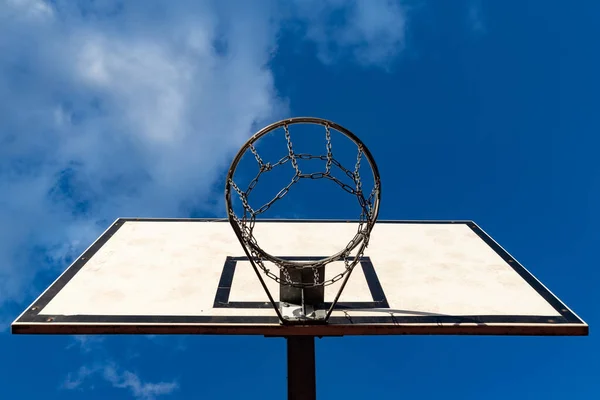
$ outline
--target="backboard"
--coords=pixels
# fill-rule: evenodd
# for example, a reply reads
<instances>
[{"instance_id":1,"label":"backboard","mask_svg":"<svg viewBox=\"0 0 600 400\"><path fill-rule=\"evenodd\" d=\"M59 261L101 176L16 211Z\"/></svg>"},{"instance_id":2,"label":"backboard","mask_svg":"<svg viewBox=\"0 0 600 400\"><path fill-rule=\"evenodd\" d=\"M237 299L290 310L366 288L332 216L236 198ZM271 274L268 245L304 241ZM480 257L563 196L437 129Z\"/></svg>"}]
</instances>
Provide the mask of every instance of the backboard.
<instances>
[{"instance_id":1,"label":"backboard","mask_svg":"<svg viewBox=\"0 0 600 400\"><path fill-rule=\"evenodd\" d=\"M371 234L370 242L326 324L289 325L280 323L257 277L226 219L117 219L12 325L12 332L19 334L63 333L68 334L249 334L272 336L325 336L403 334L550 335L587 335L589 326L585 323L478 226L470 221L379 221ZM309 260L331 254L357 227L352 221L267 220L258 223L254 234L278 256ZM280 289L277 282L267 278L265 282L277 302ZM337 291L335 284L324 288L324 303L330 302ZM326 278L344 266L333 263L325 267Z\"/></svg>"}]
</instances>

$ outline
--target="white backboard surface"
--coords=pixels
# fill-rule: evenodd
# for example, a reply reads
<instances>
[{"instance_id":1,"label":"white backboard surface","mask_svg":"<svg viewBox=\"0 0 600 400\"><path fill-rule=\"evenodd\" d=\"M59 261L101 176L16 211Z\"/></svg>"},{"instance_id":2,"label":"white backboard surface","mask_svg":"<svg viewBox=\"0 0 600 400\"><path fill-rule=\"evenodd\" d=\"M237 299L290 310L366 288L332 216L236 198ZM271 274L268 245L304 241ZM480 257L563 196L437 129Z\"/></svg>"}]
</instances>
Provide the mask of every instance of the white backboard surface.
<instances>
[{"instance_id":1,"label":"white backboard surface","mask_svg":"<svg viewBox=\"0 0 600 400\"><path fill-rule=\"evenodd\" d=\"M327 324L305 325L281 324L257 276L227 220L181 219L119 219L88 249L12 324L12 333L41 333L254 334L280 336L299 335L431 334L562 335L587 335L588 326L472 221L381 221L376 224L364 256L353 272ZM258 223L256 229L257 242L271 254L284 257L323 257L342 249L356 231L356 222L328 221L273 220ZM276 302L280 299L278 283L262 275ZM332 302L340 283L325 288L325 302ZM344 267L339 264L328 265L325 278Z\"/></svg>"}]
</instances>

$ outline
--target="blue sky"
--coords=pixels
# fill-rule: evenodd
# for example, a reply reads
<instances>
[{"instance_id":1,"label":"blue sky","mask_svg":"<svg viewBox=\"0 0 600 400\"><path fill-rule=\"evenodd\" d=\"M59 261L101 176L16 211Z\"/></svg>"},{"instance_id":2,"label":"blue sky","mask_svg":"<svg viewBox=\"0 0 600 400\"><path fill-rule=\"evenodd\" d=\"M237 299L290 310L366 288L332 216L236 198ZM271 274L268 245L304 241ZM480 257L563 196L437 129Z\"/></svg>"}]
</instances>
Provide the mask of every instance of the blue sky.
<instances>
[{"instance_id":1,"label":"blue sky","mask_svg":"<svg viewBox=\"0 0 600 400\"><path fill-rule=\"evenodd\" d=\"M282 398L285 394L285 341L258 337L124 337L10 336L9 324L109 223L119 216L224 217L223 178L233 153L256 129L283 117L307 115L332 119L359 134L378 160L384 184L381 219L473 219L591 325L589 338L486 337L349 337L317 340L318 393L321 398L446 397L468 399L491 398L594 398L600 390L597 374L600 344L593 332L598 317L597 256L600 188L598 103L600 59L597 53L598 2L520 1L267 1L79 1L0 0L0 331L2 398L83 398Z\"/></svg>"}]
</instances>

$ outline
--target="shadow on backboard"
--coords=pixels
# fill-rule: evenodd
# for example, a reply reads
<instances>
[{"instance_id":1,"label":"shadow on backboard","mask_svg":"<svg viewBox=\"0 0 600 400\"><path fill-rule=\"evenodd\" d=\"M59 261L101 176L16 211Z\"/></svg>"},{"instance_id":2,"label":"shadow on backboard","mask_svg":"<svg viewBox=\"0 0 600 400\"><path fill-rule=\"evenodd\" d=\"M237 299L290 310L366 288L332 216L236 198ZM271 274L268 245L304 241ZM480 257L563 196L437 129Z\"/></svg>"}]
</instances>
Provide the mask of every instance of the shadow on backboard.
<instances>
[{"instance_id":1,"label":"shadow on backboard","mask_svg":"<svg viewBox=\"0 0 600 400\"><path fill-rule=\"evenodd\" d=\"M377 314L378 317L384 314L390 317L390 321L395 324L412 323L424 323L447 324L453 324L457 326L463 324L475 324L479 326L486 326L477 316L456 316L444 314L407 310L383 308L345 308L347 309L336 310L344 313L345 318L352 322L354 318L349 313L349 311L353 312Z\"/></svg>"}]
</instances>

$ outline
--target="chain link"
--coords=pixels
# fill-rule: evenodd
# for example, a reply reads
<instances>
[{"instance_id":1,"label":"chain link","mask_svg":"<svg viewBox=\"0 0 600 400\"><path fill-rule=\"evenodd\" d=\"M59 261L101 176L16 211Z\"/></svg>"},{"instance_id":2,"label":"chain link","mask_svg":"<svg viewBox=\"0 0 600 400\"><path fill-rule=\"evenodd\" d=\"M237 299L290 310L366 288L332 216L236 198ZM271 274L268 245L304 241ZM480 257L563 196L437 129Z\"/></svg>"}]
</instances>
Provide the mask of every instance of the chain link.
<instances>
[{"instance_id":1,"label":"chain link","mask_svg":"<svg viewBox=\"0 0 600 400\"><path fill-rule=\"evenodd\" d=\"M291 137L288 126L284 124L285 137L287 142L288 154L291 160L291 161L296 173L296 175L300 175L300 171L297 162L295 153L293 151L291 139Z\"/></svg>"},{"instance_id":2,"label":"chain link","mask_svg":"<svg viewBox=\"0 0 600 400\"><path fill-rule=\"evenodd\" d=\"M319 285L319 272L318 268L313 268L313 286L315 286L315 287Z\"/></svg>"},{"instance_id":3,"label":"chain link","mask_svg":"<svg viewBox=\"0 0 600 400\"><path fill-rule=\"evenodd\" d=\"M328 125L325 126L326 136L326 141L327 157L326 170L325 174L329 174L330 172L333 157L332 150L331 136L330 129Z\"/></svg>"},{"instance_id":4,"label":"chain link","mask_svg":"<svg viewBox=\"0 0 600 400\"><path fill-rule=\"evenodd\" d=\"M293 282L290 275L289 270L288 268L281 268L281 270L283 274L285 283L289 284L293 283Z\"/></svg>"},{"instance_id":5,"label":"chain link","mask_svg":"<svg viewBox=\"0 0 600 400\"><path fill-rule=\"evenodd\" d=\"M357 193L362 193L362 185L360 177L360 168L361 160L363 152L362 146L359 145L358 150L357 159L355 167L354 176L354 181L356 185L356 189Z\"/></svg>"},{"instance_id":6,"label":"chain link","mask_svg":"<svg viewBox=\"0 0 600 400\"><path fill-rule=\"evenodd\" d=\"M241 189L237 186L233 180L229 180L231 185L238 194L245 210L249 211L252 215L254 212L248 202L247 198L246 193L241 191Z\"/></svg>"},{"instance_id":7,"label":"chain link","mask_svg":"<svg viewBox=\"0 0 600 400\"><path fill-rule=\"evenodd\" d=\"M259 155L255 148L251 143L248 147L249 147L251 151L259 165L262 171L263 166L265 165L263 161Z\"/></svg>"}]
</instances>

